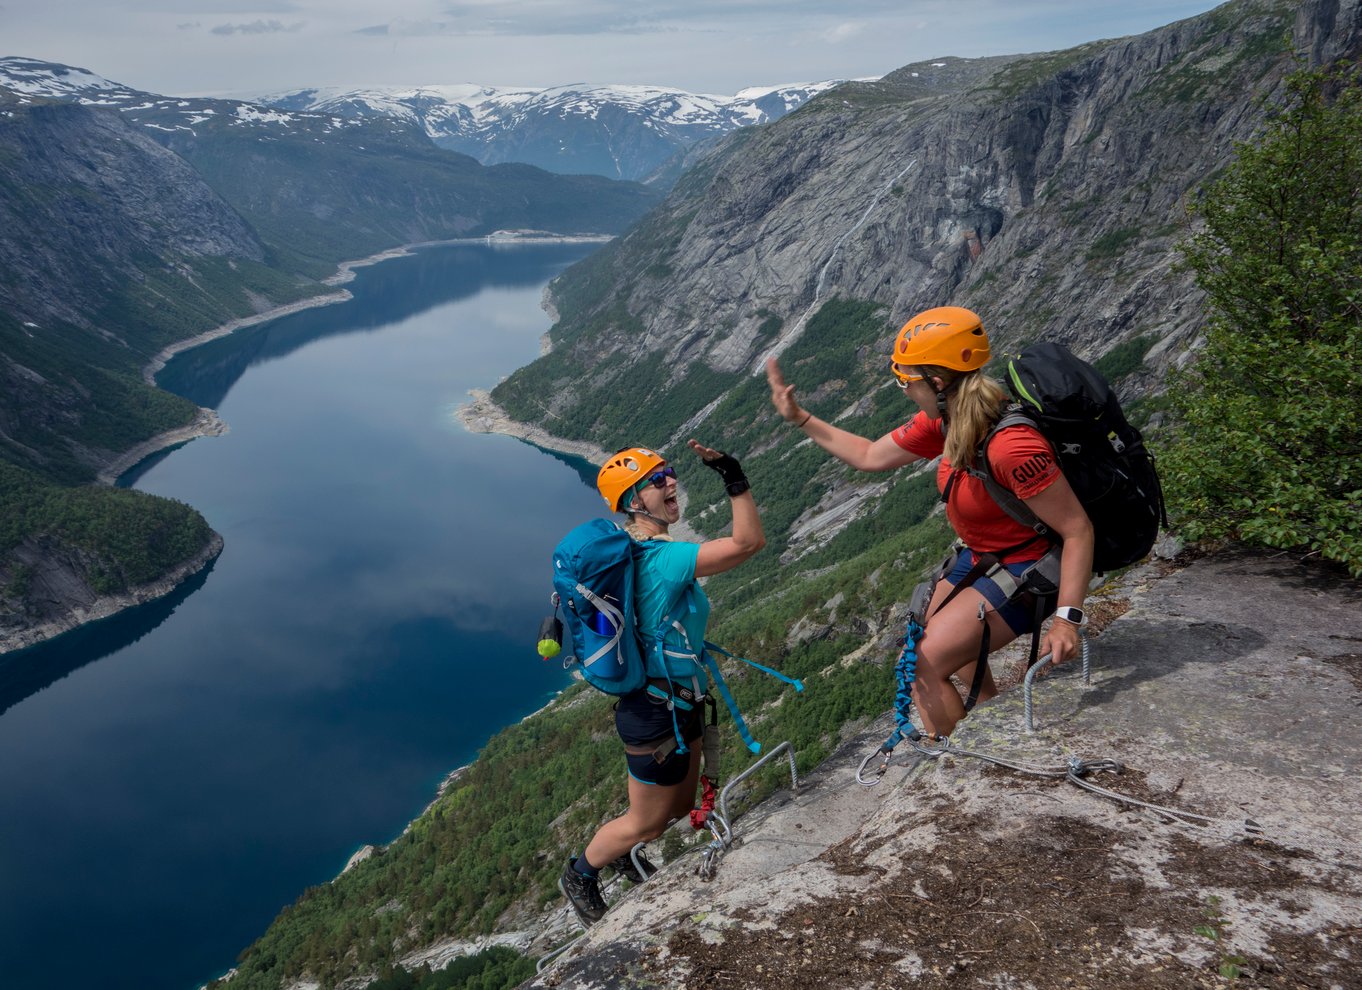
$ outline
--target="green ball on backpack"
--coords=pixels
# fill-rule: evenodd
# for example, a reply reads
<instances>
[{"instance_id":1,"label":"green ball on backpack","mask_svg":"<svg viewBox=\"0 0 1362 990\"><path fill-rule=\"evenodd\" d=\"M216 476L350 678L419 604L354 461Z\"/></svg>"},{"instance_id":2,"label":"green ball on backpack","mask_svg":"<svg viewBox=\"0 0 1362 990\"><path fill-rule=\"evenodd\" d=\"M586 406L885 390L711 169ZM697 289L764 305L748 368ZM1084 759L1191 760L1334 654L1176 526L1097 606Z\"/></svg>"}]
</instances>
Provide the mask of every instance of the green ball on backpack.
<instances>
[{"instance_id":1,"label":"green ball on backpack","mask_svg":"<svg viewBox=\"0 0 1362 990\"><path fill-rule=\"evenodd\" d=\"M563 626L556 614L542 619L537 635L537 651L544 660L552 659L560 653L563 634Z\"/></svg>"}]
</instances>

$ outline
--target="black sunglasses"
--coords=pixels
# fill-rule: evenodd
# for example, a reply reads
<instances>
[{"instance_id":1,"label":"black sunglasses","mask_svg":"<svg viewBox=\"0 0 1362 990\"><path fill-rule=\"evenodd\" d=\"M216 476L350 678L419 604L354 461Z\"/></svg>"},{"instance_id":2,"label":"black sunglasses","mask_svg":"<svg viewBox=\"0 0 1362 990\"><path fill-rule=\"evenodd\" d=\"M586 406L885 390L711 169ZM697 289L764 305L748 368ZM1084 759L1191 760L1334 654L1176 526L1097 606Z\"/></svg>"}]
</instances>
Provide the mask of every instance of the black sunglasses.
<instances>
[{"instance_id":1,"label":"black sunglasses","mask_svg":"<svg viewBox=\"0 0 1362 990\"><path fill-rule=\"evenodd\" d=\"M667 483L667 479L676 477L676 471L672 466L668 465L651 474L646 480L654 486L660 489L664 489Z\"/></svg>"}]
</instances>

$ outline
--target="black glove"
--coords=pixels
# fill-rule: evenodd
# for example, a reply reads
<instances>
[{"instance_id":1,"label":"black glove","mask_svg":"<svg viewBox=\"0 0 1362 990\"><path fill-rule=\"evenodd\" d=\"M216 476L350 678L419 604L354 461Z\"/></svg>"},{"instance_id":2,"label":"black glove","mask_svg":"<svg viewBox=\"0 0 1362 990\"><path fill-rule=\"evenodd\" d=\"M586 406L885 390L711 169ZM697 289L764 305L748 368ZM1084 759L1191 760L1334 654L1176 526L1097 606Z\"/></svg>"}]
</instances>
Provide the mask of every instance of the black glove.
<instances>
[{"instance_id":1,"label":"black glove","mask_svg":"<svg viewBox=\"0 0 1362 990\"><path fill-rule=\"evenodd\" d=\"M703 460L704 464L719 473L729 497L735 497L749 490L750 485L737 459L726 453L720 452L721 456L713 460Z\"/></svg>"}]
</instances>

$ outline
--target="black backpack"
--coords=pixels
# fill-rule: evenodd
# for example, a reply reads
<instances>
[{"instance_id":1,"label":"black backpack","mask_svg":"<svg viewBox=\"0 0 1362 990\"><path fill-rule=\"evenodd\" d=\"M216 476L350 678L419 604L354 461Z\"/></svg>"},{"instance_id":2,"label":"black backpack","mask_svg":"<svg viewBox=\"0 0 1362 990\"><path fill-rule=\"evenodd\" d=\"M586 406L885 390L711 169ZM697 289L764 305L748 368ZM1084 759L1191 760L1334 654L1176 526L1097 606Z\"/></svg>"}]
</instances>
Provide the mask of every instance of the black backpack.
<instances>
[{"instance_id":1,"label":"black backpack","mask_svg":"<svg viewBox=\"0 0 1362 990\"><path fill-rule=\"evenodd\" d=\"M988 442L1002 429L1023 423L1036 427L1053 445L1063 472L1093 524L1095 535L1093 571L1103 572L1135 563L1150 552L1161 526L1168 526L1155 460L1145 447L1140 432L1128 424L1119 402L1106 380L1091 366L1057 343L1043 342L1028 347L1007 362L1007 387L1016 401L984 439L970 474L983 482L992 497L1006 513L1041 536L1051 536L1048 529L1021 500L995 480L987 462Z\"/></svg>"}]
</instances>

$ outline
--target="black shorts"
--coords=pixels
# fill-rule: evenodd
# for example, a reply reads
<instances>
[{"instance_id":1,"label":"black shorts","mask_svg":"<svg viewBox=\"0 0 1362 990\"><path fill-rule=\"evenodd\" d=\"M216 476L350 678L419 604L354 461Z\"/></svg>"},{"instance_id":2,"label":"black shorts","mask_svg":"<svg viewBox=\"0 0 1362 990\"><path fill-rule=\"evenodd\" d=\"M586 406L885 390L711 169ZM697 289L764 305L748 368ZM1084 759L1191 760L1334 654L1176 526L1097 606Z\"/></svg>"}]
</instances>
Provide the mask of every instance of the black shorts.
<instances>
[{"instance_id":1,"label":"black shorts","mask_svg":"<svg viewBox=\"0 0 1362 990\"><path fill-rule=\"evenodd\" d=\"M670 740L675 741L676 727L680 728L682 737L690 749L702 739L704 727L704 707L700 704L687 713L677 708L675 725L672 713L663 701L641 690L620 697L615 706L615 717L617 733L627 747L654 749ZM653 754L625 754L630 777L644 784L673 787L685 781L691 767L691 752L681 753L673 747L660 762Z\"/></svg>"}]
</instances>

